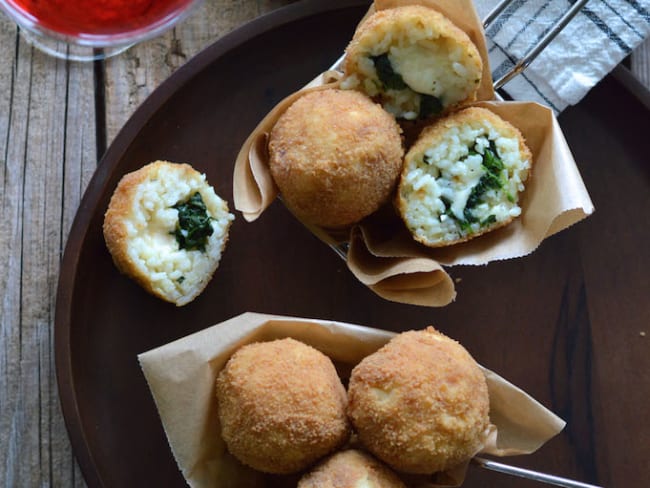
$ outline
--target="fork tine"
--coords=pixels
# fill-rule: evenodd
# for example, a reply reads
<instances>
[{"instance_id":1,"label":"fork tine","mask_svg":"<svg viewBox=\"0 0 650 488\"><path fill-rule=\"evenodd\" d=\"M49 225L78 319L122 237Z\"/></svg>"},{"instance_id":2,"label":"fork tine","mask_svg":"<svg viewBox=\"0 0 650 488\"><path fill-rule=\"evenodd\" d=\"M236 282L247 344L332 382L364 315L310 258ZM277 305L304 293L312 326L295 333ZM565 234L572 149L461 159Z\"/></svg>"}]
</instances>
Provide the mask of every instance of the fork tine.
<instances>
[{"instance_id":1,"label":"fork tine","mask_svg":"<svg viewBox=\"0 0 650 488\"><path fill-rule=\"evenodd\" d=\"M503 11L507 6L511 4L513 0L501 0L487 15L483 20L483 26L486 30L492 23Z\"/></svg>"},{"instance_id":2,"label":"fork tine","mask_svg":"<svg viewBox=\"0 0 650 488\"><path fill-rule=\"evenodd\" d=\"M528 51L510 71L494 82L494 86L495 90L500 88L510 80L524 71L532 62L573 18L589 0L577 0L571 7L562 17L544 36L535 46Z\"/></svg>"},{"instance_id":3,"label":"fork tine","mask_svg":"<svg viewBox=\"0 0 650 488\"><path fill-rule=\"evenodd\" d=\"M602 488L594 485L535 471L521 468L504 464L481 458L476 457L472 460L476 465L490 470L552 485L568 488Z\"/></svg>"}]
</instances>

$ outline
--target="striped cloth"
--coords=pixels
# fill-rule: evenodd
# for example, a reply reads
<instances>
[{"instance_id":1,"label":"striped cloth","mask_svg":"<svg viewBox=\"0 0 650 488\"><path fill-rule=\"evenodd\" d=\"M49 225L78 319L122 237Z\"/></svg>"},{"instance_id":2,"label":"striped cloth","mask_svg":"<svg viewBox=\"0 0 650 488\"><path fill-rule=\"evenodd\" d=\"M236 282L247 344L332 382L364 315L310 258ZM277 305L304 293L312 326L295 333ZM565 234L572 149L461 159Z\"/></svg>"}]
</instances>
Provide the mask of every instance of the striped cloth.
<instances>
[{"instance_id":1,"label":"striped cloth","mask_svg":"<svg viewBox=\"0 0 650 488\"><path fill-rule=\"evenodd\" d=\"M513 99L537 101L550 107L558 113L568 106L576 103L600 80L650 34L650 0L590 0L577 15L525 71L503 87ZM486 31L493 78L498 79L512 67L561 17L575 0L514 0ZM483 19L496 4L498 0L474 0L477 10Z\"/></svg>"}]
</instances>

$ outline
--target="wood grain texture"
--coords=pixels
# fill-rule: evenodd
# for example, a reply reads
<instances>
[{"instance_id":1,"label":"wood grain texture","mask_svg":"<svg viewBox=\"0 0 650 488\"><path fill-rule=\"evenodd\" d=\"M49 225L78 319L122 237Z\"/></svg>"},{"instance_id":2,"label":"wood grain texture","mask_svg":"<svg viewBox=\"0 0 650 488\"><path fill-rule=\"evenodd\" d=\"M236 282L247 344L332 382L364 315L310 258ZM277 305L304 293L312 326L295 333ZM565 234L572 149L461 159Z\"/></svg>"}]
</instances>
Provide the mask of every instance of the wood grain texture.
<instances>
[{"instance_id":1,"label":"wood grain texture","mask_svg":"<svg viewBox=\"0 0 650 488\"><path fill-rule=\"evenodd\" d=\"M235 28L259 16L292 2L285 0L264 0L248 1L226 0L208 0L203 3L183 22L167 33L150 41L134 46L118 58L108 60L105 65L106 133L106 138L109 143L135 110L158 85L195 54Z\"/></svg>"},{"instance_id":2,"label":"wood grain texture","mask_svg":"<svg viewBox=\"0 0 650 488\"><path fill-rule=\"evenodd\" d=\"M13 26L2 18L2 45L12 47L2 50L2 66L11 67L3 72L0 82L4 117L0 126L3 161L0 261L3 270L0 292L3 298L2 307L0 361L0 437L3 441L0 481L1 486L83 486L83 481L70 448L58 401L53 350L53 317L60 258L70 225L90 176L96 167L95 124L92 65L71 65L48 57L24 43Z\"/></svg>"}]
</instances>

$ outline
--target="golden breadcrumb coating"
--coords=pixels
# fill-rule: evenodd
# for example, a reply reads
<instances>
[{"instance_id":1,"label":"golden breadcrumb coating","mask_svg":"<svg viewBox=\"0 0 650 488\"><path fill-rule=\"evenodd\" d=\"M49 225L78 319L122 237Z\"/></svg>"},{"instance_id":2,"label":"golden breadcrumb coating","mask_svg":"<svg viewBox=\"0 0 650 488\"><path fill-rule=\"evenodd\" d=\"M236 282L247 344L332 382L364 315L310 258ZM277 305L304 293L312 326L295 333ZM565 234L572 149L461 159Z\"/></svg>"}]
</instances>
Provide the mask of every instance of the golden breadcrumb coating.
<instances>
[{"instance_id":1,"label":"golden breadcrumb coating","mask_svg":"<svg viewBox=\"0 0 650 488\"><path fill-rule=\"evenodd\" d=\"M406 488L406 486L392 470L367 453L359 450L349 449L332 455L302 477L298 484L298 488Z\"/></svg>"},{"instance_id":2,"label":"golden breadcrumb coating","mask_svg":"<svg viewBox=\"0 0 650 488\"><path fill-rule=\"evenodd\" d=\"M396 121L379 106L361 93L332 89L310 92L294 102L280 118L271 132L269 140L270 171L285 203L298 217L306 222L324 227L336 228L355 223L376 210L391 197L402 165L403 150L401 140L401 131Z\"/></svg>"},{"instance_id":3,"label":"golden breadcrumb coating","mask_svg":"<svg viewBox=\"0 0 650 488\"><path fill-rule=\"evenodd\" d=\"M488 109L471 106L440 119L424 129L405 157L396 199L396 206L407 227L418 242L430 247L446 246L466 241L506 225L521 214L520 197L525 188L524 184L530 175L533 159L522 135L518 129ZM496 157L487 160L489 152Z\"/></svg>"},{"instance_id":4,"label":"golden breadcrumb coating","mask_svg":"<svg viewBox=\"0 0 650 488\"><path fill-rule=\"evenodd\" d=\"M282 474L300 471L347 442L350 432L349 422L346 416L346 392L330 359L316 349L293 339L288 338L269 342L249 344L237 350L220 373L217 380L217 403L222 437L231 453L245 464L264 472Z\"/></svg>"},{"instance_id":5,"label":"golden breadcrumb coating","mask_svg":"<svg viewBox=\"0 0 650 488\"><path fill-rule=\"evenodd\" d=\"M428 118L475 100L482 76L483 64L480 54L468 35L440 13L424 6L410 5L377 11L359 26L346 50L342 88L359 90L370 96L396 117L405 119Z\"/></svg>"},{"instance_id":6,"label":"golden breadcrumb coating","mask_svg":"<svg viewBox=\"0 0 650 488\"><path fill-rule=\"evenodd\" d=\"M361 442L369 451L394 468L407 473L428 474L446 470L469 460L482 446L489 423L489 401L486 380L478 365L461 345L429 327L425 330L405 332L397 336L375 353L365 358L352 371L348 391L348 413Z\"/></svg>"},{"instance_id":7,"label":"golden breadcrumb coating","mask_svg":"<svg viewBox=\"0 0 650 488\"><path fill-rule=\"evenodd\" d=\"M203 175L189 165L157 160L123 176L113 194L104 217L103 232L106 244L115 264L120 271L133 279L152 295L180 306L190 303L205 289L217 268L228 239L228 232L234 217L228 210L227 202L218 196ZM199 193L211 231L202 243L202 248L187 248L180 245L175 233L179 227L179 204L185 204Z\"/></svg>"}]
</instances>

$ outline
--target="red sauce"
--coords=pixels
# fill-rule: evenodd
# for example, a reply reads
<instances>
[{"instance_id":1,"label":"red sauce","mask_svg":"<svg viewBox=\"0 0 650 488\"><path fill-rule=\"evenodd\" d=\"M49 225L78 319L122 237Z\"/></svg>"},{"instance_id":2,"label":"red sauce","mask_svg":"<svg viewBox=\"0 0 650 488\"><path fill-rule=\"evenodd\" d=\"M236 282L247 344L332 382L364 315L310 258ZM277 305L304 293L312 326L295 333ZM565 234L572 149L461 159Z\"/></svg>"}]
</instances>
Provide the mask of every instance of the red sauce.
<instances>
[{"instance_id":1,"label":"red sauce","mask_svg":"<svg viewBox=\"0 0 650 488\"><path fill-rule=\"evenodd\" d=\"M15 7L32 17L38 24L48 29L67 35L115 35L139 29L158 22L176 12L183 9L192 0L11 0Z\"/></svg>"}]
</instances>

